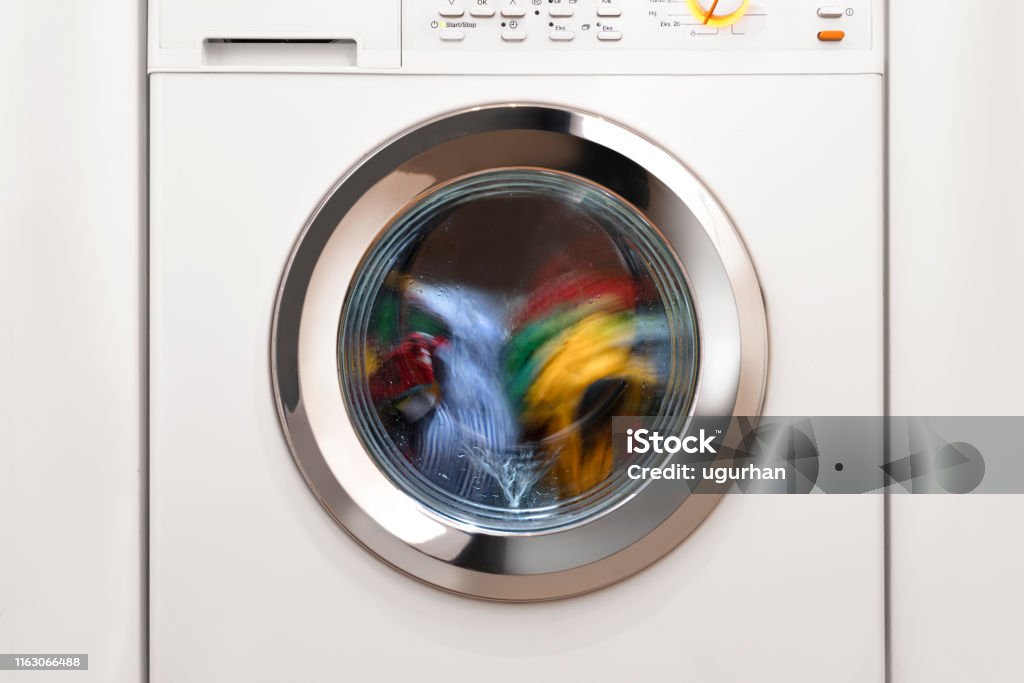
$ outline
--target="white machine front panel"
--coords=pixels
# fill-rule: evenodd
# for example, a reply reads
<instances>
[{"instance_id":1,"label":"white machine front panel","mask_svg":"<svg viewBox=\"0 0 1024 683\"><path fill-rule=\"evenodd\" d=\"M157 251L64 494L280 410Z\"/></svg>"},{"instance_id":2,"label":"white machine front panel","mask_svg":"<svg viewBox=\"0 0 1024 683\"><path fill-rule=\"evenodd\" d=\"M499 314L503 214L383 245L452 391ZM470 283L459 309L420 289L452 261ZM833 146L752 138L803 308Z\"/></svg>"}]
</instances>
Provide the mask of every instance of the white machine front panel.
<instances>
[{"instance_id":1,"label":"white machine front panel","mask_svg":"<svg viewBox=\"0 0 1024 683\"><path fill-rule=\"evenodd\" d=\"M273 306L284 264L310 212L344 171L383 141L423 120L455 109L508 100L561 104L600 113L654 140L691 167L727 207L749 249L765 293L771 345L766 411L775 415L881 414L883 373L882 79L878 77L593 78L585 89L573 77L440 77L162 74L153 77L151 93L151 681L412 680L424 683L476 678L494 683L575 679L597 682L662 679L674 672L687 680L758 681L780 671L792 683L880 683L883 679L883 500L881 496L729 496L680 548L632 579L589 596L543 604L503 605L456 597L417 583L375 559L342 531L318 503L295 466L277 420L268 365ZM708 120L728 136L707 135Z\"/></svg>"},{"instance_id":2,"label":"white machine front panel","mask_svg":"<svg viewBox=\"0 0 1024 683\"><path fill-rule=\"evenodd\" d=\"M884 66L884 0L724 0L604 0L253 0L150 0L149 71L349 72L578 74L815 73L882 73Z\"/></svg>"},{"instance_id":3,"label":"white machine front panel","mask_svg":"<svg viewBox=\"0 0 1024 683\"><path fill-rule=\"evenodd\" d=\"M555 54L575 51L670 50L869 50L873 43L872 0L762 0L750 3L744 11L740 0L725 0L719 3L684 0L420 0L404 3L406 50L521 51L543 50ZM731 8L744 13L736 22L721 26ZM705 12L714 6L722 19L710 20Z\"/></svg>"},{"instance_id":4,"label":"white machine front panel","mask_svg":"<svg viewBox=\"0 0 1024 683\"><path fill-rule=\"evenodd\" d=\"M711 0L594 0L417 0L403 3L403 69L420 72L439 71L461 73L705 73L881 73L884 66L884 0L757 0L746 5L740 0ZM735 10L737 21L722 20ZM716 8L711 21L706 11Z\"/></svg>"}]
</instances>

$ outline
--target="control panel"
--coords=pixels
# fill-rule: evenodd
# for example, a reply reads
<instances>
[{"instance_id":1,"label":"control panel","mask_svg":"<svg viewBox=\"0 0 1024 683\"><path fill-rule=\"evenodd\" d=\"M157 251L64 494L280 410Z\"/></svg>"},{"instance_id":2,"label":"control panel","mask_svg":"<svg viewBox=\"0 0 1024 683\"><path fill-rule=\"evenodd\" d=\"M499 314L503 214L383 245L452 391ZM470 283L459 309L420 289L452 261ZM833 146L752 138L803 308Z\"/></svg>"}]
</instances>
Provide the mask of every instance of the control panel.
<instances>
[{"instance_id":1,"label":"control panel","mask_svg":"<svg viewBox=\"0 0 1024 683\"><path fill-rule=\"evenodd\" d=\"M867 50L873 48L872 0L410 0L404 5L404 50L480 51L509 50L531 51L708 50L742 51Z\"/></svg>"}]
</instances>

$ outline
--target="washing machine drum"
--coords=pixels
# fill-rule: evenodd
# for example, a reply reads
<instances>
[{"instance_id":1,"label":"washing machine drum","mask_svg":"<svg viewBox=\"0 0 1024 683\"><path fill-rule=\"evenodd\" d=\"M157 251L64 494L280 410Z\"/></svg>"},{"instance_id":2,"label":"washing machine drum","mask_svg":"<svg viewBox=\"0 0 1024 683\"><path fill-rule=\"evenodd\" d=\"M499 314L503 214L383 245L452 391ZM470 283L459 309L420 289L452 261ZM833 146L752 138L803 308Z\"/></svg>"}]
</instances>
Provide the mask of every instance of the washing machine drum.
<instances>
[{"instance_id":1,"label":"washing machine drum","mask_svg":"<svg viewBox=\"0 0 1024 683\"><path fill-rule=\"evenodd\" d=\"M314 493L335 519L367 548L406 573L450 591L499 600L539 600L578 594L612 583L648 565L681 541L711 510L722 492L692 488L682 481L636 477L641 468L671 464L671 454L627 452L625 430L640 423L678 434L696 421L758 415L764 387L766 356L764 308L750 261L724 210L686 168L659 147L607 120L566 109L511 105L473 109L428 122L397 137L358 165L333 188L304 230L285 271L274 323L272 361L279 412L293 455Z\"/></svg>"}]
</instances>

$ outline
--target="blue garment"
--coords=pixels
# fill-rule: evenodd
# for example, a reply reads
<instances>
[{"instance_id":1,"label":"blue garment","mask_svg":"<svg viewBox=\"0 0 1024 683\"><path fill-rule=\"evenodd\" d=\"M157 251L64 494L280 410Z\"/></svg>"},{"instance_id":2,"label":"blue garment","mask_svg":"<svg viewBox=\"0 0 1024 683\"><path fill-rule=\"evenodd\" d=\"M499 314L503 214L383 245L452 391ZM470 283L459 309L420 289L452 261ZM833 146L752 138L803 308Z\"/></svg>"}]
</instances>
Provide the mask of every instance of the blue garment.
<instances>
[{"instance_id":1,"label":"blue garment","mask_svg":"<svg viewBox=\"0 0 1024 683\"><path fill-rule=\"evenodd\" d=\"M467 289L412 283L405 292L411 303L440 320L447 329L448 343L437 350L435 356L435 371L441 397L437 408L421 422L416 465L427 478L453 494L474 502L496 505L509 505L508 482L500 481L504 463L513 458L518 448L519 426L505 394L501 361L503 345L507 335L503 311L497 303L482 293Z\"/></svg>"}]
</instances>

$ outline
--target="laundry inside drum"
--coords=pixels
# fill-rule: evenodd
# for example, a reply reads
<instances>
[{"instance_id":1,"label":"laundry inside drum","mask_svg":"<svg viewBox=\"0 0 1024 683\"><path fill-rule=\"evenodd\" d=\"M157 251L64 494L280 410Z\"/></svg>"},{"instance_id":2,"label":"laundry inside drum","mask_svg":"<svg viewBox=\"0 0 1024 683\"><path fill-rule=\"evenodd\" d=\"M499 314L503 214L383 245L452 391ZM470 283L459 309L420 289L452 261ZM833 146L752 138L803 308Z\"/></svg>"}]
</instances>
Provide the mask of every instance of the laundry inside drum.
<instances>
[{"instance_id":1,"label":"laundry inside drum","mask_svg":"<svg viewBox=\"0 0 1024 683\"><path fill-rule=\"evenodd\" d=\"M677 254L641 212L607 189L570 174L534 169L503 169L467 176L436 189L400 213L368 250L351 284L342 317L339 344L341 381L350 417L365 448L395 484L439 514L474 526L509 531L531 531L568 525L612 507L640 485L625 474L629 465L643 462L613 446L612 417L686 415L693 395L698 362L696 314Z\"/></svg>"}]
</instances>

